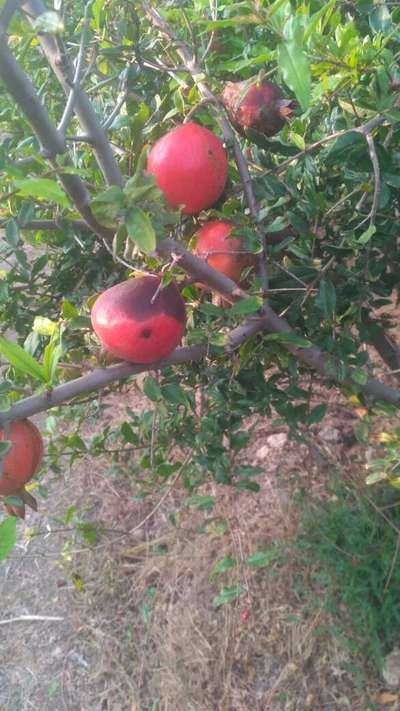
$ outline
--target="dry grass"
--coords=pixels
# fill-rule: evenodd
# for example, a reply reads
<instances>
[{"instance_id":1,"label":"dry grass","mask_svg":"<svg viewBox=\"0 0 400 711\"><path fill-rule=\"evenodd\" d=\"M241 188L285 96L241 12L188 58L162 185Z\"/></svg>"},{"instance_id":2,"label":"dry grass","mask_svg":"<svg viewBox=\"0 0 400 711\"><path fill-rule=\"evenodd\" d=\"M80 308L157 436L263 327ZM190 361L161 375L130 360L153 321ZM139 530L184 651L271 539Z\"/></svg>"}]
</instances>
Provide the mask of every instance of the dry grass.
<instances>
[{"instance_id":1,"label":"dry grass","mask_svg":"<svg viewBox=\"0 0 400 711\"><path fill-rule=\"evenodd\" d=\"M269 422L260 420L244 459L262 466L260 494L235 494L231 489L208 484L202 493L217 494L217 503L211 512L189 510L183 503L186 493L177 484L159 505L161 493L141 502L133 501L125 478L109 478L104 464L84 461L52 487L48 518L43 504L39 516L29 520L42 528L75 502L83 517L107 528L134 532L130 534L104 533L92 548L66 534L36 537L11 560L2 584L3 616L26 612L63 615L66 621L57 627L49 623L2 628L3 665L0 677L0 708L5 711L79 711L265 711L304 711L367 710L367 697L377 698L379 682L370 682L368 690L357 688L350 674L343 669L346 656L333 637L325 631L331 620L319 607L307 608L297 586L298 577L311 581L311 572L300 568L288 545L296 535L299 513L293 502L296 492L309 490L324 498L331 454L355 461L358 449L347 453L346 445L322 446L316 453L289 441L275 448L268 438ZM257 551L278 548L282 552L264 569L251 568L244 561ZM244 592L234 601L216 608L212 601L222 588L239 584ZM219 576L211 575L216 563L228 555L235 559L238 565ZM172 526L168 517L174 511L178 526ZM344 425L340 407L334 417Z\"/></svg>"}]
</instances>

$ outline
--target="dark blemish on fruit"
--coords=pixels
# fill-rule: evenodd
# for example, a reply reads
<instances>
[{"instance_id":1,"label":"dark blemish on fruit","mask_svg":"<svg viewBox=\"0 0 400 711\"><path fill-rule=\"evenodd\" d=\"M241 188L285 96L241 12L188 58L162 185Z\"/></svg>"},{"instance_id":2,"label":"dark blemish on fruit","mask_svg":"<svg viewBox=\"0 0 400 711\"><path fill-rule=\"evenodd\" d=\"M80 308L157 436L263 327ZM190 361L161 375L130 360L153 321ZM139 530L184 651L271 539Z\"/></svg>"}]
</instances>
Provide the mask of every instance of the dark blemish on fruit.
<instances>
[{"instance_id":1,"label":"dark blemish on fruit","mask_svg":"<svg viewBox=\"0 0 400 711\"><path fill-rule=\"evenodd\" d=\"M213 151L212 149L208 149L208 154L209 156L213 156Z\"/></svg>"},{"instance_id":2,"label":"dark blemish on fruit","mask_svg":"<svg viewBox=\"0 0 400 711\"><path fill-rule=\"evenodd\" d=\"M147 339L148 338L151 336L151 330L147 329L143 329L140 334L142 337Z\"/></svg>"}]
</instances>

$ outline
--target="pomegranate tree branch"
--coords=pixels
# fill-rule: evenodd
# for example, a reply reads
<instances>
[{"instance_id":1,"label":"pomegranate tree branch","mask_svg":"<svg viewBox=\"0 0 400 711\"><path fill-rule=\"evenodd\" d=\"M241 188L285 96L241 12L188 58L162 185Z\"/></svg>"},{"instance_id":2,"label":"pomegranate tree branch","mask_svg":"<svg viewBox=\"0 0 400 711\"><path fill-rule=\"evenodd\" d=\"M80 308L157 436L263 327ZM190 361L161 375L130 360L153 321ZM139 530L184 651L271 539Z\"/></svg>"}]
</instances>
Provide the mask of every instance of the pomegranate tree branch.
<instances>
[{"instance_id":1,"label":"pomegranate tree branch","mask_svg":"<svg viewBox=\"0 0 400 711\"><path fill-rule=\"evenodd\" d=\"M58 176L61 183L85 222L96 235L103 239L112 239L113 232L102 226L95 218L90 207L90 195L84 183L78 175L66 172L69 166L63 166L61 170L56 161L58 155L67 152L64 138L50 120L46 110L36 92L30 80L20 67L8 47L6 34L0 33L0 78L30 124L42 147L42 153Z\"/></svg>"},{"instance_id":2,"label":"pomegranate tree branch","mask_svg":"<svg viewBox=\"0 0 400 711\"><path fill-rule=\"evenodd\" d=\"M89 11L92 5L92 1L87 3L84 12L83 24L78 55L76 61L75 69L72 86L69 94L62 118L58 127L59 131L64 135L65 135L74 112L74 107L76 99L77 91L80 85L80 81L84 58L84 52L88 33Z\"/></svg>"},{"instance_id":3,"label":"pomegranate tree branch","mask_svg":"<svg viewBox=\"0 0 400 711\"><path fill-rule=\"evenodd\" d=\"M275 334L296 334L286 320L277 315L268 305L264 304L262 316L249 319L238 327L230 332L227 337L227 344L228 350L234 350L247 338L261 331L266 330ZM316 346L311 346L307 348L299 348L289 342L281 344L298 359L321 374L326 379L341 385L355 386L351 378L354 368L350 369L349 374L344 381L340 380L337 373L339 363L338 359L324 352ZM395 389L371 377L361 389L364 395L372 399L386 401L396 405L400 405L400 390Z\"/></svg>"},{"instance_id":4,"label":"pomegranate tree branch","mask_svg":"<svg viewBox=\"0 0 400 711\"><path fill-rule=\"evenodd\" d=\"M302 150L282 162L273 168L259 174L265 176L276 173L281 173L290 165L295 161L327 143L352 133L359 133L365 137L369 134L376 128L386 122L386 118L383 114L378 114L364 124L354 128L337 131L307 146Z\"/></svg>"},{"instance_id":5,"label":"pomegranate tree branch","mask_svg":"<svg viewBox=\"0 0 400 711\"><path fill-rule=\"evenodd\" d=\"M180 348L176 350L168 357L154 364L141 365L123 362L104 368L97 368L90 373L56 387L43 394L34 395L18 402L8 411L0 412L0 424L1 428L6 422L18 419L22 419L57 406L69 401L78 396L92 391L99 390L116 381L125 379L143 372L158 370L162 368L187 362L200 360L206 353L206 346L194 346L187 348Z\"/></svg>"},{"instance_id":6,"label":"pomegranate tree branch","mask_svg":"<svg viewBox=\"0 0 400 711\"><path fill-rule=\"evenodd\" d=\"M73 86L74 90L74 110L77 116L84 134L90 137L97 161L107 183L123 186L124 180L110 144L93 107L88 97L80 85L74 87L74 72L67 54L65 46L61 39L41 31L38 36L42 49L48 61L68 97ZM27 0L22 7L32 22L43 13L47 11L41 0Z\"/></svg>"},{"instance_id":7,"label":"pomegranate tree branch","mask_svg":"<svg viewBox=\"0 0 400 711\"><path fill-rule=\"evenodd\" d=\"M370 132L368 131L364 133L364 134L373 168L374 182L374 187L373 198L371 208L369 213L363 221L357 226L359 227L363 224L369 221L370 226L374 226L376 215L378 210L381 188L380 168L376 150L373 138Z\"/></svg>"},{"instance_id":8,"label":"pomegranate tree branch","mask_svg":"<svg viewBox=\"0 0 400 711\"><path fill-rule=\"evenodd\" d=\"M124 362L105 368L99 368L88 374L63 384L43 394L34 395L18 402L7 411L0 413L0 427L13 420L25 418L60 405L86 393L104 388L111 383L143 372L160 370L166 367L204 359L209 349L207 345L197 345L197 346L178 348L168 357L156 363L143 365ZM266 330L274 333L289 334L294 332L285 320L276 315L269 307L265 305L263 317L252 318L229 333L226 339L227 352L232 352L251 336ZM284 347L307 365L325 377L341 385L351 385L351 371L346 381L341 381L335 373L338 361L315 346L308 348L299 348L285 341ZM400 406L400 391L372 378L360 389L366 396L375 400L383 400Z\"/></svg>"}]
</instances>

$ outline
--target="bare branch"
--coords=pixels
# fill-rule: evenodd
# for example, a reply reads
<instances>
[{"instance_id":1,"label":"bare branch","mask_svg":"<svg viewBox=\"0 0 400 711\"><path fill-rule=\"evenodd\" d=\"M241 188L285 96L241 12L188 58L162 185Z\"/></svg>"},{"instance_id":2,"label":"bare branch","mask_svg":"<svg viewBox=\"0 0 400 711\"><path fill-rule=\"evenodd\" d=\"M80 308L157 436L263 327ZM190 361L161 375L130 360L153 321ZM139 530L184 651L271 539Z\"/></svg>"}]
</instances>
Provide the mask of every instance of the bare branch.
<instances>
[{"instance_id":1,"label":"bare branch","mask_svg":"<svg viewBox=\"0 0 400 711\"><path fill-rule=\"evenodd\" d=\"M117 102L113 110L108 117L103 123L102 126L103 130L108 130L111 126L114 120L118 115L123 105L126 101L129 95L129 91L124 91L123 93Z\"/></svg>"},{"instance_id":2,"label":"bare branch","mask_svg":"<svg viewBox=\"0 0 400 711\"><path fill-rule=\"evenodd\" d=\"M357 226L359 227L369 220L370 227L374 225L376 216L378 210L381 188L380 168L375 146L371 133L368 131L364 133L373 168L374 180L374 190L372 203L370 211L366 218Z\"/></svg>"},{"instance_id":3,"label":"bare branch","mask_svg":"<svg viewBox=\"0 0 400 711\"><path fill-rule=\"evenodd\" d=\"M90 136L92 141L95 155L101 170L108 184L123 186L124 182L123 176L115 159L113 151L91 103L83 89L78 86L75 90L75 111L84 134ZM73 71L67 56L65 47L60 39L56 41L53 35L46 33L39 33L38 37L43 51L65 92L69 96L73 79ZM22 5L31 22L47 10L41 0L28 0Z\"/></svg>"},{"instance_id":4,"label":"bare branch","mask_svg":"<svg viewBox=\"0 0 400 711\"><path fill-rule=\"evenodd\" d=\"M303 150L285 160L273 168L262 172L259 176L266 176L272 174L283 172L287 167L300 158L331 141L344 136L354 133L359 133L364 136L369 133L371 133L374 129L386 122L385 116L381 114L377 114L377 115L361 126L343 130L337 131L309 145Z\"/></svg>"},{"instance_id":5,"label":"bare branch","mask_svg":"<svg viewBox=\"0 0 400 711\"><path fill-rule=\"evenodd\" d=\"M94 0L90 0L86 5L84 12L83 25L82 29L80 45L76 63L72 86L69 94L62 118L58 127L60 133L65 134L74 112L74 107L77 95L77 91L80 86L80 80L84 58L84 53L88 32L89 12Z\"/></svg>"}]
</instances>

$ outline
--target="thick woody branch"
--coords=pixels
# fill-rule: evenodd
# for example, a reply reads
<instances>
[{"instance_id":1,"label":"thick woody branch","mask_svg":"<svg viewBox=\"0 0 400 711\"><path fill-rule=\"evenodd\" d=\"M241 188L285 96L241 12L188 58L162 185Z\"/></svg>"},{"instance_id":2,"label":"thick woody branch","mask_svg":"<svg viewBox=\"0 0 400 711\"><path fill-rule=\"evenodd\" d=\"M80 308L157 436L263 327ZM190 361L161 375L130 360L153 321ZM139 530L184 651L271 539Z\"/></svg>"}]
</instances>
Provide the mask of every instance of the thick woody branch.
<instances>
[{"instance_id":1,"label":"thick woody branch","mask_svg":"<svg viewBox=\"0 0 400 711\"><path fill-rule=\"evenodd\" d=\"M124 182L122 174L116 161L110 144L93 107L88 97L80 86L74 86L74 72L67 55L65 46L60 39L56 40L54 36L47 33L39 33L38 37L43 51L67 96L69 96L72 88L74 92L74 108L84 134L90 136L97 161L108 184L123 186ZM46 11L44 4L39 0L29 0L22 5L30 20L34 20Z\"/></svg>"},{"instance_id":2,"label":"thick woody branch","mask_svg":"<svg viewBox=\"0 0 400 711\"><path fill-rule=\"evenodd\" d=\"M173 257L178 264L197 281L204 283L232 303L239 298L244 298L248 295L231 279L207 264L206 261L189 252L177 241L170 239L160 240L157 246L157 251L158 255L166 258Z\"/></svg>"},{"instance_id":3,"label":"thick woody branch","mask_svg":"<svg viewBox=\"0 0 400 711\"><path fill-rule=\"evenodd\" d=\"M278 334L296 334L286 320L277 315L266 303L263 308L263 315L258 318L252 318L229 333L227 339L228 349L232 351L245 339L263 330ZM339 361L315 346L307 348L299 348L287 342L283 346L301 361L321 374L325 379L333 381L340 385L355 386L351 379L352 369L350 371L348 378L342 383L335 374ZM393 388L371 377L361 389L364 395L372 399L386 401L396 405L400 405L400 391Z\"/></svg>"},{"instance_id":4,"label":"thick woody branch","mask_svg":"<svg viewBox=\"0 0 400 711\"><path fill-rule=\"evenodd\" d=\"M98 368L88 374L59 386L41 395L35 395L20 401L9 410L0 414L0 426L3 426L6 422L25 418L60 405L86 393L104 388L111 383L150 370L158 370L162 368L187 362L200 360L206 353L206 346L193 346L195 347L177 349L167 358L153 364L140 365L124 362L105 368Z\"/></svg>"},{"instance_id":5,"label":"thick woody branch","mask_svg":"<svg viewBox=\"0 0 400 711\"><path fill-rule=\"evenodd\" d=\"M60 405L86 393L104 388L111 383L147 371L161 370L166 367L204 359L208 350L206 344L190 347L176 349L169 357L153 364L137 365L124 362L107 368L99 368L88 374L59 386L41 395L35 395L20 401L9 410L0 414L0 427L13 420L25 418ZM265 305L263 316L251 319L229 333L226 340L227 352L232 352L251 336L265 330L283 334L294 333L286 321L275 314L269 307ZM289 343L283 343L285 348L310 367L320 373L326 378L344 385L351 385L351 372L348 380L343 383L334 375L336 360L316 347L301 349ZM369 379L361 391L368 397L375 400L383 400L400 406L400 391L392 388L374 379Z\"/></svg>"},{"instance_id":6,"label":"thick woody branch","mask_svg":"<svg viewBox=\"0 0 400 711\"><path fill-rule=\"evenodd\" d=\"M7 36L1 31L0 38L0 77L7 89L23 112L29 122L48 157L55 158L57 154L64 152L65 148L64 138L50 120L46 110L38 96L30 80L19 66L7 45Z\"/></svg>"}]
</instances>

